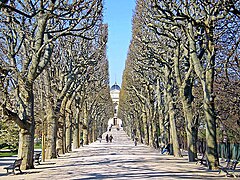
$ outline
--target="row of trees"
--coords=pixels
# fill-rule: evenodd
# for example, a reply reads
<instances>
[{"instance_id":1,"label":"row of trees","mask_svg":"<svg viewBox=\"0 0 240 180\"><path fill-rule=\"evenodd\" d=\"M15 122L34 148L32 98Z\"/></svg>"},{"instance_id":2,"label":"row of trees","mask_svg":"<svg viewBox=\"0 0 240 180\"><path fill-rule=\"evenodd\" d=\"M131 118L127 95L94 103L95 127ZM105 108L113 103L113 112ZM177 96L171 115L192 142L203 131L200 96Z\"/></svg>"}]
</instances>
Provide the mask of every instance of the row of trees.
<instances>
[{"instance_id":1,"label":"row of trees","mask_svg":"<svg viewBox=\"0 0 240 180\"><path fill-rule=\"evenodd\" d=\"M197 157L197 142L199 136L205 137L206 145L206 153L209 169L217 168L219 164L217 149L217 142L222 140L227 137L233 142L239 143L240 135L240 124L239 120L240 106L239 90L240 85L239 76L239 52L240 48L239 44L240 40L239 35L240 21L240 1L234 0L213 1L215 0L206 1L196 0L192 1L174 0L137 0L135 12L133 19L132 38L129 48L128 55L124 72L121 92L120 96L119 117L123 119L126 130L129 134L133 132L143 142L149 145L158 147L162 143L171 143L174 156L181 156L180 146L186 144L188 152L189 161L194 161Z\"/></svg>"},{"instance_id":2,"label":"row of trees","mask_svg":"<svg viewBox=\"0 0 240 180\"><path fill-rule=\"evenodd\" d=\"M28 1L24 2L7 0L0 3L0 24L1 28L0 33L0 103L1 119L2 123L7 124L12 121L19 126L19 142L18 157L23 158L22 169L33 168L34 143L34 139L37 135L42 133L43 149L43 157L50 158L56 158L58 153L65 153L79 147L80 138L83 138L85 145L93 141L106 129L107 121L113 114L113 107L109 91L109 86L108 63L106 55L106 46L108 34L108 29L107 25L103 24L103 0L65 1L42 1Z\"/></svg>"}]
</instances>

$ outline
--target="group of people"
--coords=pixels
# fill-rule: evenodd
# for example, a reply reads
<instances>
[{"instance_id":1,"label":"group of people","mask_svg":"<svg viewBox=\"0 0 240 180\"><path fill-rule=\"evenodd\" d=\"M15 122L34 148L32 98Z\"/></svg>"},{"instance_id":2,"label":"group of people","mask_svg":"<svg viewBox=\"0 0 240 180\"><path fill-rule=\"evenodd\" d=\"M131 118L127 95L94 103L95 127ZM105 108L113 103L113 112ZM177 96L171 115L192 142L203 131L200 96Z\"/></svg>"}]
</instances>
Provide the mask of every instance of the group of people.
<instances>
[{"instance_id":1,"label":"group of people","mask_svg":"<svg viewBox=\"0 0 240 180\"><path fill-rule=\"evenodd\" d=\"M161 148L161 154L169 154L170 152L170 145L171 144L167 143L159 147ZM135 132L133 130L132 135L132 140L134 141L134 145L137 146L138 139ZM109 142L112 143L113 139L113 138L112 134L109 135L108 133L105 138L106 142L109 143ZM102 135L99 135L99 138L98 138L101 144L102 139ZM81 139L80 144L82 147L83 145L83 139ZM111 131L112 125L109 129L109 131ZM157 143L156 141L155 143Z\"/></svg>"},{"instance_id":2,"label":"group of people","mask_svg":"<svg viewBox=\"0 0 240 180\"><path fill-rule=\"evenodd\" d=\"M113 126L112 123L108 128L108 129L110 132Z\"/></svg>"},{"instance_id":3,"label":"group of people","mask_svg":"<svg viewBox=\"0 0 240 180\"><path fill-rule=\"evenodd\" d=\"M111 143L113 139L112 133L109 137L108 133L106 136L106 140L107 144L109 141Z\"/></svg>"},{"instance_id":4,"label":"group of people","mask_svg":"<svg viewBox=\"0 0 240 180\"><path fill-rule=\"evenodd\" d=\"M113 138L112 134L109 135L108 133L105 138L105 139L107 143L110 142L110 144L113 140ZM98 138L98 139L101 144L102 138L102 134L100 134ZM108 131L111 132L113 125L112 124L108 127Z\"/></svg>"},{"instance_id":5,"label":"group of people","mask_svg":"<svg viewBox=\"0 0 240 180\"><path fill-rule=\"evenodd\" d=\"M110 142L111 143L113 139L112 133L109 137L108 133L105 138L107 143ZM100 144L102 140L102 135L99 135L99 139L98 137Z\"/></svg>"}]
</instances>

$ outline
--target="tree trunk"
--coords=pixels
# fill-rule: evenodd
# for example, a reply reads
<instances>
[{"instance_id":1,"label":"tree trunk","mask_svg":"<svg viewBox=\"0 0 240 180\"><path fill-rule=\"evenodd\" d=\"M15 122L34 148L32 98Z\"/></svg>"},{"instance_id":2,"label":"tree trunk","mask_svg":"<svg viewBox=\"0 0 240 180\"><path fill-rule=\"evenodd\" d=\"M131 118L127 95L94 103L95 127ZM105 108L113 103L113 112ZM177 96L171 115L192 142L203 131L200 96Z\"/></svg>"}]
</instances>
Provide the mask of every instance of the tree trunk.
<instances>
[{"instance_id":1,"label":"tree trunk","mask_svg":"<svg viewBox=\"0 0 240 180\"><path fill-rule=\"evenodd\" d=\"M141 120L137 120L139 121L136 121L136 126L137 132L136 130L136 135L140 143L141 142L142 144L142 139L143 139L141 131L142 131L141 128L142 127Z\"/></svg>"},{"instance_id":2,"label":"tree trunk","mask_svg":"<svg viewBox=\"0 0 240 180\"><path fill-rule=\"evenodd\" d=\"M72 150L72 114L71 107L72 101L73 100L69 99L66 105L66 114L65 112L66 116L66 148L67 152L71 152Z\"/></svg>"},{"instance_id":3,"label":"tree trunk","mask_svg":"<svg viewBox=\"0 0 240 180\"><path fill-rule=\"evenodd\" d=\"M193 110L192 105L193 100L192 89L193 84L191 78L192 68L193 70L192 65L183 67L185 68L185 73L184 77L180 72L180 67L179 62L180 58L180 45L179 43L175 51L174 66L175 74L175 78L179 88L179 93L181 101L183 107L183 111L185 119L186 126L185 127L187 135L187 144L188 156L189 162L194 162L197 157L197 122L194 122ZM184 55L188 56L188 52Z\"/></svg>"},{"instance_id":4,"label":"tree trunk","mask_svg":"<svg viewBox=\"0 0 240 180\"><path fill-rule=\"evenodd\" d=\"M173 79L172 79L169 67L166 66L165 69L165 78L166 86L165 84L166 92L166 102L168 106L168 110L170 126L170 131L171 139L173 147L173 152L175 157L182 157L179 145L177 133L176 126L175 112L175 108L173 96L174 96L173 89L174 91L173 82L172 84Z\"/></svg>"},{"instance_id":5,"label":"tree trunk","mask_svg":"<svg viewBox=\"0 0 240 180\"><path fill-rule=\"evenodd\" d=\"M67 112L66 115L66 150L67 152L71 152L72 150L72 116L71 114Z\"/></svg>"},{"instance_id":6,"label":"tree trunk","mask_svg":"<svg viewBox=\"0 0 240 180\"><path fill-rule=\"evenodd\" d=\"M218 167L219 163L217 150L216 131L216 119L213 114L214 112L212 105L211 99L208 93L205 92L204 94L205 98L204 96L205 102L204 100L204 105L206 120L206 149L207 157L209 165L209 169L214 169Z\"/></svg>"},{"instance_id":7,"label":"tree trunk","mask_svg":"<svg viewBox=\"0 0 240 180\"><path fill-rule=\"evenodd\" d=\"M31 85L28 86L20 83L20 88L21 90L19 95L24 104L24 107L20 107L22 111L22 120L23 122L28 124L28 126L25 126L25 129L21 128L19 135L19 145L18 158L23 158L22 164L21 165L21 169L25 170L26 169L30 169L34 168L33 160L34 152L34 138L35 128L34 109L34 100L33 89Z\"/></svg>"},{"instance_id":8,"label":"tree trunk","mask_svg":"<svg viewBox=\"0 0 240 180\"><path fill-rule=\"evenodd\" d=\"M80 123L79 119L80 113L79 107L77 105L76 112L74 120L73 133L73 149L76 149L80 147Z\"/></svg>"},{"instance_id":9,"label":"tree trunk","mask_svg":"<svg viewBox=\"0 0 240 180\"><path fill-rule=\"evenodd\" d=\"M206 121L206 144L207 148L206 150L209 169L214 169L218 167L219 163L217 150L216 131L216 119L214 105L214 95L213 90L214 74L215 58L215 54L213 38L213 28L211 24L207 21L205 22L209 25L206 26L206 31L207 46L208 44L207 51L207 67L205 68L202 67L200 60L197 55L196 44L195 39L193 39L194 35L194 31L191 23L188 24L188 38L190 46L190 56L193 62L195 72L201 81L201 83L203 90L204 96L204 100L203 104Z\"/></svg>"},{"instance_id":10,"label":"tree trunk","mask_svg":"<svg viewBox=\"0 0 240 180\"><path fill-rule=\"evenodd\" d=\"M57 140L57 118L55 114L56 113L54 110L54 104L53 93L51 85L51 81L50 74L47 70L46 73L46 75L45 84L47 84L46 88L47 94L47 107L46 111L47 119L46 127L45 131L46 135L46 158L48 159L57 158L56 144Z\"/></svg>"},{"instance_id":11,"label":"tree trunk","mask_svg":"<svg viewBox=\"0 0 240 180\"><path fill-rule=\"evenodd\" d=\"M185 82L187 83L183 83L182 87L180 89L180 95L183 107L183 110L186 124L187 142L188 156L189 162L192 162L196 161L197 155L197 120L195 123L194 119L192 105L192 98L193 100L191 86L189 80Z\"/></svg>"},{"instance_id":12,"label":"tree trunk","mask_svg":"<svg viewBox=\"0 0 240 180\"><path fill-rule=\"evenodd\" d=\"M21 169L26 170L26 169L30 169L34 168L33 160L34 150L34 137L33 128L32 126L30 131L30 129L28 130L22 129L20 130L19 139L19 147L18 158L23 158L22 164L21 165Z\"/></svg>"},{"instance_id":13,"label":"tree trunk","mask_svg":"<svg viewBox=\"0 0 240 180\"><path fill-rule=\"evenodd\" d=\"M88 145L89 144L88 139L88 132L87 128L83 128L83 135L84 145Z\"/></svg>"},{"instance_id":14,"label":"tree trunk","mask_svg":"<svg viewBox=\"0 0 240 180\"><path fill-rule=\"evenodd\" d=\"M92 142L93 142L97 139L96 135L98 134L96 132L97 130L96 118L93 123L92 132Z\"/></svg>"},{"instance_id":15,"label":"tree trunk","mask_svg":"<svg viewBox=\"0 0 240 180\"><path fill-rule=\"evenodd\" d=\"M159 148L159 144L158 135L159 137L158 133L158 129L156 121L158 120L154 119L153 120L152 132L153 136L153 147L158 148ZM156 118L155 115L154 117Z\"/></svg>"},{"instance_id":16,"label":"tree trunk","mask_svg":"<svg viewBox=\"0 0 240 180\"><path fill-rule=\"evenodd\" d=\"M207 148L206 150L207 154L207 158L209 162L209 169L217 169L219 165L219 161L217 147L217 140L216 135L217 137L216 128L216 119L214 103L214 97L215 99L213 88L214 81L215 63L215 50L213 36L213 31L214 27L213 26L213 22L208 22L209 27L206 29L207 33L208 45L207 52L208 66L206 70L205 75L206 79L205 80L206 84L203 84L204 96L204 103L203 105L205 110L206 122L206 134Z\"/></svg>"},{"instance_id":17,"label":"tree trunk","mask_svg":"<svg viewBox=\"0 0 240 180\"><path fill-rule=\"evenodd\" d=\"M39 88L43 90L41 93L40 99L41 105L41 116L43 117L42 120L42 143L41 141L42 147L42 152L41 150L42 156L41 161L44 162L45 162L46 158L46 145L47 129L47 120L45 108L44 103L44 93L45 95L44 88L44 79L42 79L41 85L43 85Z\"/></svg>"},{"instance_id":18,"label":"tree trunk","mask_svg":"<svg viewBox=\"0 0 240 180\"><path fill-rule=\"evenodd\" d=\"M46 158L48 159L57 158L56 146L57 132L57 120L54 114L53 105L52 98L51 98L47 100L47 139L46 154Z\"/></svg>"},{"instance_id":19,"label":"tree trunk","mask_svg":"<svg viewBox=\"0 0 240 180\"><path fill-rule=\"evenodd\" d=\"M43 127L42 132L42 162L45 162L46 158L46 152L45 154L46 146L46 125L44 121L43 120L42 129Z\"/></svg>"},{"instance_id":20,"label":"tree trunk","mask_svg":"<svg viewBox=\"0 0 240 180\"><path fill-rule=\"evenodd\" d=\"M154 142L153 133L153 122L151 117L148 118L150 118L148 127L149 137L149 146L152 147L153 147L153 140Z\"/></svg>"},{"instance_id":21,"label":"tree trunk","mask_svg":"<svg viewBox=\"0 0 240 180\"><path fill-rule=\"evenodd\" d=\"M145 112L143 112L142 114L143 128L144 126L143 132L144 130L144 140L146 145L149 145L149 134L148 136L149 132L148 134L148 128L147 117Z\"/></svg>"},{"instance_id":22,"label":"tree trunk","mask_svg":"<svg viewBox=\"0 0 240 180\"><path fill-rule=\"evenodd\" d=\"M165 143L165 145L170 142L171 138L170 137L170 130L169 126L170 128L169 121L169 108L167 90L165 86L164 91L164 101L163 105L164 103L163 114L162 112L163 116L163 126L164 130L163 128L162 141L164 145Z\"/></svg>"},{"instance_id":23,"label":"tree trunk","mask_svg":"<svg viewBox=\"0 0 240 180\"><path fill-rule=\"evenodd\" d=\"M212 71L211 69L206 72L206 83L204 87L204 105L203 103L206 120L206 147L207 157L209 165L209 169L214 169L218 167L219 165L218 154L217 149L216 130L216 119L214 107L213 85L213 79L212 81L213 75L213 69Z\"/></svg>"},{"instance_id":24,"label":"tree trunk","mask_svg":"<svg viewBox=\"0 0 240 180\"><path fill-rule=\"evenodd\" d=\"M80 122L79 127L79 139L78 144L79 142L79 148L80 146L80 140L83 139L83 124L84 123Z\"/></svg>"},{"instance_id":25,"label":"tree trunk","mask_svg":"<svg viewBox=\"0 0 240 180\"><path fill-rule=\"evenodd\" d=\"M196 123L198 122L194 122L193 112L191 107L186 107L190 105L186 102L183 102L184 115L186 120L186 126L187 140L188 158L189 162L193 162L196 161L197 155L197 127Z\"/></svg>"},{"instance_id":26,"label":"tree trunk","mask_svg":"<svg viewBox=\"0 0 240 180\"><path fill-rule=\"evenodd\" d=\"M181 153L179 146L178 138L177 133L176 125L175 114L174 109L175 109L174 105L173 100L170 99L169 106L169 117L171 133L171 137L173 145L173 152L175 157L180 157L182 156Z\"/></svg>"},{"instance_id":27,"label":"tree trunk","mask_svg":"<svg viewBox=\"0 0 240 180\"><path fill-rule=\"evenodd\" d=\"M66 150L65 138L66 134L66 130L65 113L65 108L67 101L67 97L65 96L61 102L59 106L61 106L58 108L60 108L58 124L57 137L57 145L58 153L61 154L65 154Z\"/></svg>"},{"instance_id":28,"label":"tree trunk","mask_svg":"<svg viewBox=\"0 0 240 180\"><path fill-rule=\"evenodd\" d=\"M83 111L83 136L84 144L87 145L89 144L88 138L89 140L88 135L88 114L87 109L87 105L86 103Z\"/></svg>"},{"instance_id":29,"label":"tree trunk","mask_svg":"<svg viewBox=\"0 0 240 180\"><path fill-rule=\"evenodd\" d=\"M164 131L164 120L163 122L164 117L163 113L162 100L160 88L160 81L161 80L157 79L157 85L156 89L157 99L157 108L158 118L159 130L159 134L161 138L159 139L159 143L163 144L161 143L163 143Z\"/></svg>"}]
</instances>

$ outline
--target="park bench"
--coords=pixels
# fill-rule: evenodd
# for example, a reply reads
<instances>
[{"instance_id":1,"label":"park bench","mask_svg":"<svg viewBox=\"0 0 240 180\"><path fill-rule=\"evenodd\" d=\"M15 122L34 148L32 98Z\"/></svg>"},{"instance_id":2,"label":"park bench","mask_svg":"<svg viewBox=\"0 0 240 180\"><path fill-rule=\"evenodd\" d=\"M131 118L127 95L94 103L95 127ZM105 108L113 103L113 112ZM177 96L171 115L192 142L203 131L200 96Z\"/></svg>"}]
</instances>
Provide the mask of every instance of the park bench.
<instances>
[{"instance_id":1,"label":"park bench","mask_svg":"<svg viewBox=\"0 0 240 180\"><path fill-rule=\"evenodd\" d=\"M11 164L7 167L3 168L7 170L7 173L9 173L9 170L12 169L13 174L15 174L15 170L21 171L19 172L22 173L21 169L20 168L21 164L23 159L18 159L16 160L15 160L13 164Z\"/></svg>"},{"instance_id":2,"label":"park bench","mask_svg":"<svg viewBox=\"0 0 240 180\"><path fill-rule=\"evenodd\" d=\"M40 164L40 159L41 153L36 153L34 157L34 162L38 164L39 166Z\"/></svg>"},{"instance_id":3,"label":"park bench","mask_svg":"<svg viewBox=\"0 0 240 180\"><path fill-rule=\"evenodd\" d=\"M232 177L232 175L235 179L236 177L235 173L234 175L236 167L239 162L237 160L233 160L227 159L226 163L227 161L227 163L225 167L221 166L219 166L219 175L222 171L225 172L227 177Z\"/></svg>"}]
</instances>

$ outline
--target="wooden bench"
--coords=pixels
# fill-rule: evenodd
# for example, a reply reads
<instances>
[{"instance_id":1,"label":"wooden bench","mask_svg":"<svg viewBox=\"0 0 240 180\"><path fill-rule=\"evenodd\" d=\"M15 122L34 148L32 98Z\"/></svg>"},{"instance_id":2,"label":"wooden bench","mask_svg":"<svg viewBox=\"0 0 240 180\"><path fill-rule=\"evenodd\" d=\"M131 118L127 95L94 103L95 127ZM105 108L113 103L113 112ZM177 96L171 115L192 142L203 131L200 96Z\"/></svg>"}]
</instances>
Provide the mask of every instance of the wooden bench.
<instances>
[{"instance_id":1,"label":"wooden bench","mask_svg":"<svg viewBox=\"0 0 240 180\"><path fill-rule=\"evenodd\" d=\"M17 159L17 161L16 159L14 163L9 165L10 166L3 168L7 170L7 173L9 173L9 170L12 169L13 174L15 174L15 170L21 171L19 172L22 173L21 169L20 168L21 164L23 159Z\"/></svg>"},{"instance_id":2,"label":"wooden bench","mask_svg":"<svg viewBox=\"0 0 240 180\"><path fill-rule=\"evenodd\" d=\"M232 175L235 179L236 177L235 173L234 175L236 167L239 162L236 160L231 161L229 158L226 162L227 162L226 166L225 167L219 166L219 175L222 171L225 172L227 177L232 177Z\"/></svg>"},{"instance_id":3,"label":"wooden bench","mask_svg":"<svg viewBox=\"0 0 240 180\"><path fill-rule=\"evenodd\" d=\"M41 153L36 153L34 157L34 162L38 164L39 166L40 164L40 159Z\"/></svg>"}]
</instances>

